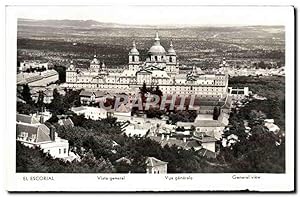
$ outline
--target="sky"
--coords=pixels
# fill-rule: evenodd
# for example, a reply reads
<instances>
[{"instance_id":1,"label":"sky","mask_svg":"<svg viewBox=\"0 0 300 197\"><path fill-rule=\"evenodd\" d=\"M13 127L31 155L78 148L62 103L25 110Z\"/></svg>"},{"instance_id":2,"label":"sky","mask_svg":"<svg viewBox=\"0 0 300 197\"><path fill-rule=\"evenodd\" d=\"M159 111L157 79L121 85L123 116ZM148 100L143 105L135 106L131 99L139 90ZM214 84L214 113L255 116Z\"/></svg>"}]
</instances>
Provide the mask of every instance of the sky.
<instances>
[{"instance_id":1,"label":"sky","mask_svg":"<svg viewBox=\"0 0 300 197\"><path fill-rule=\"evenodd\" d=\"M258 6L199 6L15 6L14 8L19 18L38 19L52 19L95 20L101 22L107 22L138 25L190 25L194 26L231 25L284 25L286 22L286 13L292 9L286 7L266 6L256 7Z\"/></svg>"}]
</instances>

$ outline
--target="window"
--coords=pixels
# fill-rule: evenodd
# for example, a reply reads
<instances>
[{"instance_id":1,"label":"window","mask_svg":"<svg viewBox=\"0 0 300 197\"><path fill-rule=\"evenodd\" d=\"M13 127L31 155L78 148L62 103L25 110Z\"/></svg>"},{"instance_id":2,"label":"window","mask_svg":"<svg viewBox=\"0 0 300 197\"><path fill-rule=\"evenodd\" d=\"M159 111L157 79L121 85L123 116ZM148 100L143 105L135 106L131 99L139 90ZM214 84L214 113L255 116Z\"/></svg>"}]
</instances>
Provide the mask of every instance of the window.
<instances>
[{"instance_id":1,"label":"window","mask_svg":"<svg viewBox=\"0 0 300 197\"><path fill-rule=\"evenodd\" d=\"M59 149L59 154L61 154L61 149Z\"/></svg>"},{"instance_id":2,"label":"window","mask_svg":"<svg viewBox=\"0 0 300 197\"><path fill-rule=\"evenodd\" d=\"M66 152L66 148L64 148L64 155Z\"/></svg>"}]
</instances>

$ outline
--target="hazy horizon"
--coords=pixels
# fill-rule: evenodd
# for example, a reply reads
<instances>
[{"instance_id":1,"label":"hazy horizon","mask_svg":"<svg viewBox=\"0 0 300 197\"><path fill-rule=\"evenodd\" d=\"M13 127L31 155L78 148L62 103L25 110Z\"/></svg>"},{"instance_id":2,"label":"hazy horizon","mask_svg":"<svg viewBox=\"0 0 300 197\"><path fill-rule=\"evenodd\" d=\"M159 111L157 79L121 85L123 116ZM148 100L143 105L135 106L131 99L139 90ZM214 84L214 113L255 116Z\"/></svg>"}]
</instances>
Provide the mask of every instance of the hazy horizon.
<instances>
[{"instance_id":1,"label":"hazy horizon","mask_svg":"<svg viewBox=\"0 0 300 197\"><path fill-rule=\"evenodd\" d=\"M167 27L171 27L169 28L176 27L189 27L193 28L200 27L253 27L257 26L276 27L284 27L284 25L278 24L258 24L254 25L240 24L162 24L158 25L142 24L135 24L121 23L109 21L105 22L99 20L93 19L70 19L66 18L58 19L43 19L25 18L18 18L18 20L39 21L92 21L105 24L125 25L139 27L162 27L160 28Z\"/></svg>"},{"instance_id":2,"label":"hazy horizon","mask_svg":"<svg viewBox=\"0 0 300 197\"><path fill-rule=\"evenodd\" d=\"M285 24L285 17L286 11L289 11L289 6L284 8L279 6L225 6L20 6L15 8L18 14L18 18L21 18L35 20L92 20L103 23L112 23L125 25L148 26L281 26Z\"/></svg>"}]
</instances>

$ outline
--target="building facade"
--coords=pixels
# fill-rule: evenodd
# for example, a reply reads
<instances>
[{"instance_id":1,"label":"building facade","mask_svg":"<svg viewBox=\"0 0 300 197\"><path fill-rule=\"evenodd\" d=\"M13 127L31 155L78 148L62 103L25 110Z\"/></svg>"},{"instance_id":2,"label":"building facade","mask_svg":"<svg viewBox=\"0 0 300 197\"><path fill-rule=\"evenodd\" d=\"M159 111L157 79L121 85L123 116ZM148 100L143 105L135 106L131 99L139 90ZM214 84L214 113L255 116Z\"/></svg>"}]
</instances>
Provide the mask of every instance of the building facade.
<instances>
[{"instance_id":1,"label":"building facade","mask_svg":"<svg viewBox=\"0 0 300 197\"><path fill-rule=\"evenodd\" d=\"M228 74L219 72L211 73L205 73L193 67L193 71L187 74L179 74L179 62L171 40L169 49L166 51L164 47L160 44L160 39L157 32L156 35L153 46L148 50L147 57L143 62L140 58L140 54L134 41L132 48L129 52L128 57L128 64L125 69L121 70L111 69L107 69L104 63L100 64L100 62L95 55L94 58L90 63L90 67L87 69L77 68L72 62L66 71L66 86L70 88L81 89L79 88L95 90L106 90L120 92L136 92L145 82L147 86L158 86L163 93L169 95L198 95L202 97L206 97L225 98L227 94L228 82Z\"/></svg>"},{"instance_id":2,"label":"building facade","mask_svg":"<svg viewBox=\"0 0 300 197\"><path fill-rule=\"evenodd\" d=\"M16 122L17 140L24 145L31 148L40 148L43 152L48 154L55 158L60 158L65 159L69 157L69 144L68 140L63 139L59 137L54 127L49 128L44 124L40 123L35 117L29 115L21 114L17 114Z\"/></svg>"},{"instance_id":3,"label":"building facade","mask_svg":"<svg viewBox=\"0 0 300 197\"><path fill-rule=\"evenodd\" d=\"M106 119L108 116L107 110L106 110L103 108L95 107L81 106L79 107L72 107L71 110L72 111L76 114L79 115L85 115L83 116L87 119L98 120L102 119Z\"/></svg>"},{"instance_id":4,"label":"building facade","mask_svg":"<svg viewBox=\"0 0 300 197\"><path fill-rule=\"evenodd\" d=\"M146 160L146 173L153 174L166 174L167 172L167 166L168 162L165 162L158 159L154 157L148 157Z\"/></svg>"}]
</instances>

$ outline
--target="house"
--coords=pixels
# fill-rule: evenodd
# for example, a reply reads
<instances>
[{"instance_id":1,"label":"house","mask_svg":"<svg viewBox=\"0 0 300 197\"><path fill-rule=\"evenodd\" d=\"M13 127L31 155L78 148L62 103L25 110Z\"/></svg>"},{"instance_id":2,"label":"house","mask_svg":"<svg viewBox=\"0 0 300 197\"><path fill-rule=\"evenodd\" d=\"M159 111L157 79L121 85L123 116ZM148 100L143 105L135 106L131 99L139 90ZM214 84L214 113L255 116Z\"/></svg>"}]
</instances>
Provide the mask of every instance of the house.
<instances>
[{"instance_id":1,"label":"house","mask_svg":"<svg viewBox=\"0 0 300 197\"><path fill-rule=\"evenodd\" d=\"M247 87L242 88L238 88L228 87L229 94L233 97L233 99L237 100L241 100L249 96L249 88Z\"/></svg>"},{"instance_id":2,"label":"house","mask_svg":"<svg viewBox=\"0 0 300 197\"><path fill-rule=\"evenodd\" d=\"M122 132L128 136L137 136L141 137L145 136L148 132L149 130L148 128L144 128L136 124L131 124L127 125L124 129L124 131Z\"/></svg>"},{"instance_id":3,"label":"house","mask_svg":"<svg viewBox=\"0 0 300 197\"><path fill-rule=\"evenodd\" d=\"M217 120L213 120L213 118L210 119L206 118L207 119L202 118L199 114L196 118L193 125L195 128L194 136L195 134L196 136L198 132L199 133L204 132L206 135L211 136L215 136L223 133L223 131L228 124L229 123L228 118L229 120L229 115L225 113L224 114L222 111Z\"/></svg>"},{"instance_id":4,"label":"house","mask_svg":"<svg viewBox=\"0 0 300 197\"><path fill-rule=\"evenodd\" d=\"M216 152L216 143L217 139L214 137L208 136L203 133L202 132L200 136L193 136L192 139L193 139L200 143L202 147L203 148L212 152Z\"/></svg>"},{"instance_id":5,"label":"house","mask_svg":"<svg viewBox=\"0 0 300 197\"><path fill-rule=\"evenodd\" d=\"M25 71L29 69L43 69L47 70L48 68L48 64L47 62L31 61L23 61L25 62L20 62L19 72L20 71Z\"/></svg>"},{"instance_id":6,"label":"house","mask_svg":"<svg viewBox=\"0 0 300 197\"><path fill-rule=\"evenodd\" d=\"M200 143L196 140L185 137L182 138L182 139L171 137L169 136L171 135L166 135L166 136L162 134L161 136L150 136L149 138L157 142L163 147L167 145L170 147L175 145L176 146L179 148L181 148L187 150L192 149L192 148L197 151L198 149L199 151L202 147Z\"/></svg>"},{"instance_id":7,"label":"house","mask_svg":"<svg viewBox=\"0 0 300 197\"><path fill-rule=\"evenodd\" d=\"M167 172L167 166L168 162L165 162L158 159L154 157L148 157L146 160L146 173L151 174L166 174Z\"/></svg>"},{"instance_id":8,"label":"house","mask_svg":"<svg viewBox=\"0 0 300 197\"><path fill-rule=\"evenodd\" d=\"M280 128L275 124L274 123L274 119L265 119L264 122L264 126L268 128L268 130L274 133L274 134L278 134L280 130Z\"/></svg>"},{"instance_id":9,"label":"house","mask_svg":"<svg viewBox=\"0 0 300 197\"><path fill-rule=\"evenodd\" d=\"M106 100L106 93L102 91L92 91L82 90L80 93L80 102L83 104L89 104L103 102L103 104Z\"/></svg>"},{"instance_id":10,"label":"house","mask_svg":"<svg viewBox=\"0 0 300 197\"><path fill-rule=\"evenodd\" d=\"M62 118L64 119L59 119L58 122L59 125L69 127L74 127L74 125L73 121L69 118Z\"/></svg>"},{"instance_id":11,"label":"house","mask_svg":"<svg viewBox=\"0 0 300 197\"><path fill-rule=\"evenodd\" d=\"M31 148L40 148L43 152L48 154L55 158L62 158L64 159L69 157L69 144L68 140L63 139L59 137L53 126L49 129L46 125L39 122L33 117L29 115L17 114L16 130L17 134L17 141L21 142L24 145Z\"/></svg>"},{"instance_id":12,"label":"house","mask_svg":"<svg viewBox=\"0 0 300 197\"><path fill-rule=\"evenodd\" d=\"M38 119L36 117L24 114L17 114L16 119L17 122L21 122L31 124L38 124L40 123Z\"/></svg>"},{"instance_id":13,"label":"house","mask_svg":"<svg viewBox=\"0 0 300 197\"><path fill-rule=\"evenodd\" d=\"M196 133L204 132L208 135L210 136L214 136L223 132L223 131L228 124L229 123L228 118L229 120L229 115L226 113L221 112L217 120L213 120L213 116L210 114L198 114L194 121L195 122L177 122L176 125L178 127L182 127L186 130L191 129L193 125L193 127L195 127L194 135Z\"/></svg>"},{"instance_id":14,"label":"house","mask_svg":"<svg viewBox=\"0 0 300 197\"><path fill-rule=\"evenodd\" d=\"M76 114L79 115L84 115L86 119L90 119L94 120L105 119L107 118L107 110L103 109L104 108L92 107L85 106L81 106L79 107L72 107L71 110L72 111Z\"/></svg>"},{"instance_id":15,"label":"house","mask_svg":"<svg viewBox=\"0 0 300 197\"><path fill-rule=\"evenodd\" d=\"M49 84L57 82L59 80L59 76L57 71L52 69L53 70L48 70L40 72L29 73L25 73L23 72L17 74L17 85L20 85L27 84L31 87L47 87Z\"/></svg>"},{"instance_id":16,"label":"house","mask_svg":"<svg viewBox=\"0 0 300 197\"><path fill-rule=\"evenodd\" d=\"M118 119L118 121L128 121L132 120L131 113L131 107L127 104L126 106L123 102L117 109L111 111L112 116Z\"/></svg>"}]
</instances>

